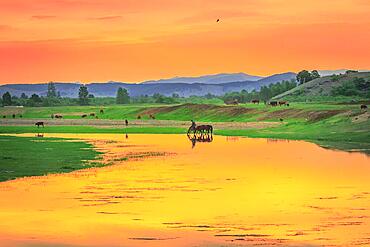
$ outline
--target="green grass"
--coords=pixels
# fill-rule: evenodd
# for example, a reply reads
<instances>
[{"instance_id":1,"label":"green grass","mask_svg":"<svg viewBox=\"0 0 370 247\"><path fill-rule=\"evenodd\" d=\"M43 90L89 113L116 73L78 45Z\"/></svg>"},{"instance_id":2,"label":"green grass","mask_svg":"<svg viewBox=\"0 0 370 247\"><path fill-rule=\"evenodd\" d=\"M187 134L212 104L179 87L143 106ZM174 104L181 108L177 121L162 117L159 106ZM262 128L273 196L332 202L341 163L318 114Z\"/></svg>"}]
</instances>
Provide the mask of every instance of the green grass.
<instances>
[{"instance_id":1,"label":"green grass","mask_svg":"<svg viewBox=\"0 0 370 247\"><path fill-rule=\"evenodd\" d=\"M39 132L46 133L113 133L122 134L129 133L142 133L165 134L175 134L186 133L187 129L186 128L166 127L139 127L117 128L101 128L90 126L48 126L44 128L40 129L33 126L0 126L0 133L4 134L11 133L19 134L22 133L41 133Z\"/></svg>"},{"instance_id":2,"label":"green grass","mask_svg":"<svg viewBox=\"0 0 370 247\"><path fill-rule=\"evenodd\" d=\"M148 111L155 111L156 120L179 120L188 121L193 118L196 122L240 122L277 121L283 118L285 124L275 128L231 130L216 129L216 134L229 135L236 135L254 137L279 138L315 141L316 142L331 142L346 143L370 143L370 119L355 123L351 121L352 116L361 113L358 105L330 103L302 103L292 102L289 107L284 106L270 107L263 104L241 104L237 107L214 104L168 105L146 104L115 105L102 107L92 106L52 107L40 107L16 109L23 112L25 118L50 118L51 113L58 113L63 114L64 118L81 118L79 114L93 112L98 113L100 119L135 119L140 114L144 119L148 119ZM185 133L187 128L161 127L102 128L90 126L46 126L42 131L49 133L159 133L164 134ZM33 126L0 126L0 133L37 133L39 130ZM331 116L309 119L316 113L325 113L336 110L347 114ZM0 115L5 111L10 111L10 109L1 108ZM105 111L103 115L98 112L101 108Z\"/></svg>"},{"instance_id":3,"label":"green grass","mask_svg":"<svg viewBox=\"0 0 370 247\"><path fill-rule=\"evenodd\" d=\"M0 181L4 181L26 176L35 176L44 175L50 173L61 173L73 171L79 169L95 166L100 166L100 163L90 163L86 161L98 158L99 153L93 149L91 145L81 141L67 141L66 139L50 138L23 137L5 136L0 136Z\"/></svg>"},{"instance_id":4,"label":"green grass","mask_svg":"<svg viewBox=\"0 0 370 247\"><path fill-rule=\"evenodd\" d=\"M13 113L18 113L17 118L22 114L23 118L50 119L51 114L62 114L64 119L80 119L83 114L95 113L99 119L108 119L117 120L130 119L128 120L136 119L138 115L141 115L144 120L149 118L148 114L142 114L143 111L159 107L172 107L176 105L142 104L130 104L128 105L114 105L101 107L97 106L79 106L57 107L27 107L14 109L4 108L0 108L0 117L6 115L9 119ZM220 109L209 109L205 112L202 110L197 111L197 107L186 109L186 107L169 112L155 114L157 120L183 120L188 121L193 118L198 121L213 121L217 122L226 121L255 121L264 114L286 109L294 109L310 111L331 110L354 110L358 108L358 105L344 105L324 103L290 103L290 107L269 107L264 105L263 103L258 105L249 103L247 104L240 104L239 107L250 109L258 112L239 114L231 114ZM209 104L212 106L223 107L219 102L214 104ZM100 109L104 109L104 114L99 113ZM223 106L226 108L231 106ZM87 117L91 119L92 117Z\"/></svg>"}]
</instances>

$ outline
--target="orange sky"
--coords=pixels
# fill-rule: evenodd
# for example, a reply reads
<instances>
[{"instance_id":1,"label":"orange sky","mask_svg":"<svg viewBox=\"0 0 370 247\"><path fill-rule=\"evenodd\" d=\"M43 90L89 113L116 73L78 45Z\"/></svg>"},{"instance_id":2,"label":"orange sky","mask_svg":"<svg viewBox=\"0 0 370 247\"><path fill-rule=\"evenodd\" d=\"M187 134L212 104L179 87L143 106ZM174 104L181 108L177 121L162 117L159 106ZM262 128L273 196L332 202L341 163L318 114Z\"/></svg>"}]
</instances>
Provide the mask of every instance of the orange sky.
<instances>
[{"instance_id":1,"label":"orange sky","mask_svg":"<svg viewBox=\"0 0 370 247\"><path fill-rule=\"evenodd\" d=\"M53 81L79 81L84 82L113 80L131 82L177 76L188 76L226 72L245 72L251 74L263 75L305 69L336 69L341 68L370 69L370 0L337 0L333 1L311 0L157 0L0 0L0 84L11 83L29 83ZM221 21L216 23L218 17Z\"/></svg>"}]
</instances>

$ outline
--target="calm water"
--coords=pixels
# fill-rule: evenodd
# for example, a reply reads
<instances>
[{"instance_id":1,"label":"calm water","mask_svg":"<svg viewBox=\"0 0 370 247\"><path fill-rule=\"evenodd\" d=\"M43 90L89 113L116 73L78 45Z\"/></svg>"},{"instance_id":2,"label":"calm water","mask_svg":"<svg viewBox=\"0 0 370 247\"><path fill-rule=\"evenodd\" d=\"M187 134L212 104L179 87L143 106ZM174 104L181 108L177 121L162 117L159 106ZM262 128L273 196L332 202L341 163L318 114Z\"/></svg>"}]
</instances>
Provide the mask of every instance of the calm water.
<instances>
[{"instance_id":1,"label":"calm water","mask_svg":"<svg viewBox=\"0 0 370 247\"><path fill-rule=\"evenodd\" d=\"M106 152L103 160L114 164L103 168L88 169L66 174L27 178L0 183L0 246L193 246L252 246L256 245L307 246L365 246L370 244L370 157L363 154L327 150L310 143L298 141L283 141L215 136L212 142L190 142L185 135L129 135L127 140L125 135L97 134L93 135L48 134L44 136L75 137L87 140Z\"/></svg>"}]
</instances>

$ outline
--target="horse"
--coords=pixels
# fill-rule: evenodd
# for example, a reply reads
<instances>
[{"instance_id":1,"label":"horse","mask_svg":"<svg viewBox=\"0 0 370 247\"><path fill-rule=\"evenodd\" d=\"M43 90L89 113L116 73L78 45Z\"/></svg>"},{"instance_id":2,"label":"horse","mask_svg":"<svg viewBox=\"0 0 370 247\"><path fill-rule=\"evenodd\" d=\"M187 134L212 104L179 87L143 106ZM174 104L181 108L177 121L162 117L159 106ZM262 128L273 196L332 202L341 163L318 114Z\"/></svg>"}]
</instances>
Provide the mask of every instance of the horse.
<instances>
[{"instance_id":1,"label":"horse","mask_svg":"<svg viewBox=\"0 0 370 247\"><path fill-rule=\"evenodd\" d=\"M61 118L60 119L64 117L61 115L55 115L53 116L57 119Z\"/></svg>"},{"instance_id":2,"label":"horse","mask_svg":"<svg viewBox=\"0 0 370 247\"><path fill-rule=\"evenodd\" d=\"M273 106L277 106L278 104L278 102L276 101L271 101L270 100L269 105Z\"/></svg>"},{"instance_id":3,"label":"horse","mask_svg":"<svg viewBox=\"0 0 370 247\"><path fill-rule=\"evenodd\" d=\"M367 105L363 104L360 106L361 111L362 110L366 110L368 108Z\"/></svg>"},{"instance_id":4,"label":"horse","mask_svg":"<svg viewBox=\"0 0 370 247\"><path fill-rule=\"evenodd\" d=\"M102 109L100 109L100 113L103 114L104 114L104 110Z\"/></svg>"},{"instance_id":5,"label":"horse","mask_svg":"<svg viewBox=\"0 0 370 247\"><path fill-rule=\"evenodd\" d=\"M129 120L125 119L125 125L128 126L128 121Z\"/></svg>"},{"instance_id":6,"label":"horse","mask_svg":"<svg viewBox=\"0 0 370 247\"><path fill-rule=\"evenodd\" d=\"M88 115L94 117L95 115L95 113L91 113Z\"/></svg>"},{"instance_id":7,"label":"horse","mask_svg":"<svg viewBox=\"0 0 370 247\"><path fill-rule=\"evenodd\" d=\"M210 125L198 125L200 126L196 126L195 129L194 133L196 134L198 132L202 135L206 133L207 134L211 134L212 136L213 131L213 127Z\"/></svg>"},{"instance_id":8,"label":"horse","mask_svg":"<svg viewBox=\"0 0 370 247\"><path fill-rule=\"evenodd\" d=\"M285 105L287 105L287 101L279 101L278 103L280 106Z\"/></svg>"},{"instance_id":9,"label":"horse","mask_svg":"<svg viewBox=\"0 0 370 247\"><path fill-rule=\"evenodd\" d=\"M35 125L36 126L39 128L40 126L44 127L44 122L36 122Z\"/></svg>"},{"instance_id":10,"label":"horse","mask_svg":"<svg viewBox=\"0 0 370 247\"><path fill-rule=\"evenodd\" d=\"M257 99L255 99L251 101L253 104L259 104L260 101Z\"/></svg>"}]
</instances>

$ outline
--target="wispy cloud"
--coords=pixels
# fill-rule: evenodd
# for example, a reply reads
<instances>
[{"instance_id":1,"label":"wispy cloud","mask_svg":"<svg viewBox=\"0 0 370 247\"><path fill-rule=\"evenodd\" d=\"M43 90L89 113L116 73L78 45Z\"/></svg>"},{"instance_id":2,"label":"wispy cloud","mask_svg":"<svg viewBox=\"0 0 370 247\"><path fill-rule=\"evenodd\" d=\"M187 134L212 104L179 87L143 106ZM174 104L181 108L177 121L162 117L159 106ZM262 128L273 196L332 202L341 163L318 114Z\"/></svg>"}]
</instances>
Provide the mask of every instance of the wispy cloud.
<instances>
[{"instance_id":1,"label":"wispy cloud","mask_svg":"<svg viewBox=\"0 0 370 247\"><path fill-rule=\"evenodd\" d=\"M30 18L40 20L48 19L52 19L57 17L58 16L50 15L34 15Z\"/></svg>"},{"instance_id":2,"label":"wispy cloud","mask_svg":"<svg viewBox=\"0 0 370 247\"><path fill-rule=\"evenodd\" d=\"M113 20L121 19L123 17L121 16L117 15L115 16L108 16L94 17L88 18L91 20L96 20L100 21Z\"/></svg>"}]
</instances>

